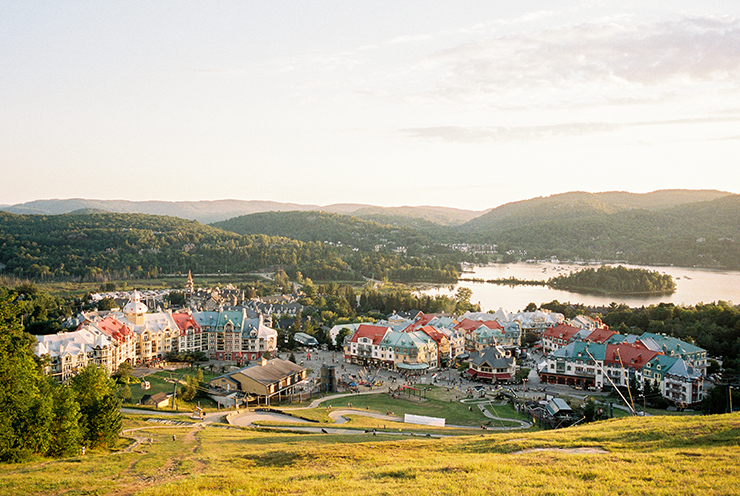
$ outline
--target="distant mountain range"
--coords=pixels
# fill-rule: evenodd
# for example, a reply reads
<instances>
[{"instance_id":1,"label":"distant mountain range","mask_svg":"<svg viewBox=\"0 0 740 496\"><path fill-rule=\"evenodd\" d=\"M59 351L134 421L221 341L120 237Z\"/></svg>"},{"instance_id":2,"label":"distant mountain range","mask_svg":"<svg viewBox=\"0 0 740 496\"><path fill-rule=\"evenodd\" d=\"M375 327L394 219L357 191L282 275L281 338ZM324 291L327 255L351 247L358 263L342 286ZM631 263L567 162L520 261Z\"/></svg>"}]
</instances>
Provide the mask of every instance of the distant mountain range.
<instances>
[{"instance_id":1,"label":"distant mountain range","mask_svg":"<svg viewBox=\"0 0 740 496\"><path fill-rule=\"evenodd\" d=\"M0 208L11 213L54 215L66 213L86 214L104 212L152 214L194 220L243 235L263 234L311 242L328 243L372 251L380 246L424 257L450 251L454 244L474 244L497 245L497 260L557 258L564 260L594 260L709 267L740 268L740 195L714 190L662 190L649 193L608 192L602 193L572 192L510 203L482 212L431 206L407 207L385 207L357 204L339 204L324 206L258 201L223 200L190 202L90 200L83 199L43 200Z\"/></svg>"},{"instance_id":2,"label":"distant mountain range","mask_svg":"<svg viewBox=\"0 0 740 496\"><path fill-rule=\"evenodd\" d=\"M122 213L138 213L154 215L164 215L199 221L206 224L225 220L243 215L266 212L311 211L320 211L371 219L375 216L382 216L430 222L441 225L460 225L484 213L474 211L443 207L426 206L408 207L383 207L359 204L335 204L324 206L266 201L225 200L207 201L141 201L78 199L55 199L39 200L13 205L0 206L0 210L18 214L55 215L76 212L92 211Z\"/></svg>"}]
</instances>

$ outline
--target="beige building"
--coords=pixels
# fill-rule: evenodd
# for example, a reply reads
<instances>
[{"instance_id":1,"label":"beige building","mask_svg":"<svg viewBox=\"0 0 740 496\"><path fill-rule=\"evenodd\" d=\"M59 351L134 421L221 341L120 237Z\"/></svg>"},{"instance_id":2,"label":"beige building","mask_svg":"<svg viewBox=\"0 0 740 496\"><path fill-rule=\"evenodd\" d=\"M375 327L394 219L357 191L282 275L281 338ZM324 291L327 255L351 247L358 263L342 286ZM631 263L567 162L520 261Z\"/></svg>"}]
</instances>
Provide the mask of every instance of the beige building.
<instances>
[{"instance_id":1,"label":"beige building","mask_svg":"<svg viewBox=\"0 0 740 496\"><path fill-rule=\"evenodd\" d=\"M234 391L241 393L249 400L261 405L269 405L276 400L280 401L284 398L288 398L293 394L295 386L307 378L307 370L292 362L276 358L268 361L263 359L261 363L220 376L210 381L210 386L221 394L229 394Z\"/></svg>"}]
</instances>

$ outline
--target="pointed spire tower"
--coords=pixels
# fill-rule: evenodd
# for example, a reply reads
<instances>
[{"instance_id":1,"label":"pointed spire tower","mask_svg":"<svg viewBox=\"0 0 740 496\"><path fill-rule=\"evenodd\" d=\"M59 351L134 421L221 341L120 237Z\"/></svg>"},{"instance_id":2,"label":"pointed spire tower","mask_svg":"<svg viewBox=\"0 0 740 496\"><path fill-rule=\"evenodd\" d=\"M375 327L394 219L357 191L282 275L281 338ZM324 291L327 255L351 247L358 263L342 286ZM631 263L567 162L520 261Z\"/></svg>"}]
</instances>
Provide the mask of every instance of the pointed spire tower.
<instances>
[{"instance_id":1,"label":"pointed spire tower","mask_svg":"<svg viewBox=\"0 0 740 496\"><path fill-rule=\"evenodd\" d=\"M191 270L189 270L188 275L187 284L186 299L188 299L193 295L194 291L194 282L192 277Z\"/></svg>"}]
</instances>

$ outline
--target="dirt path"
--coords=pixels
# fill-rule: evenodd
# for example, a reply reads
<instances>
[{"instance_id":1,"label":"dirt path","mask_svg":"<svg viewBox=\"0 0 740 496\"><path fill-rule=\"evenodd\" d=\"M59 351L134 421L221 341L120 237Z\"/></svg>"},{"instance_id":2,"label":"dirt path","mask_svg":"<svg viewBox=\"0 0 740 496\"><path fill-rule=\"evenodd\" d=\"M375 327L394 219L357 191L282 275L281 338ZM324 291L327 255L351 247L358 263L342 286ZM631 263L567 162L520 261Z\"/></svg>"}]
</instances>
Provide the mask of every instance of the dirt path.
<instances>
[{"instance_id":1,"label":"dirt path","mask_svg":"<svg viewBox=\"0 0 740 496\"><path fill-rule=\"evenodd\" d=\"M131 438L135 441L123 450L109 455L110 456L119 455L123 453L135 453L141 456L135 459L120 473L116 477L116 491L109 494L116 496L130 496L146 487L169 483L202 472L208 464L199 458L197 453L200 446L198 434L206 427L207 423L201 422L191 426L173 425L158 425L146 426L123 430L123 436ZM153 452L158 444L164 442L161 438L155 441L152 436L144 435L144 431L160 430L162 429L187 429L179 441L183 444L185 449L172 456L166 458L152 474L137 469L140 463L148 463L148 455L157 456ZM188 469L187 473L181 473L179 467L186 461L192 462L193 466ZM173 441L178 440L173 436Z\"/></svg>"}]
</instances>

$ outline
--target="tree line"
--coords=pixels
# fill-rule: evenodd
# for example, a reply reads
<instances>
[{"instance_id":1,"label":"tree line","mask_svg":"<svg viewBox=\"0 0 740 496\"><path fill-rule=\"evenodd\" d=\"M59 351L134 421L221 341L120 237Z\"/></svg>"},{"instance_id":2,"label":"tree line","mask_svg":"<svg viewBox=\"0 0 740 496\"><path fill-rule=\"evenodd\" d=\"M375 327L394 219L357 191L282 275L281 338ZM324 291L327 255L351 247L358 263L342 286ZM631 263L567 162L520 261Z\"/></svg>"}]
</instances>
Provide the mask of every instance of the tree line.
<instances>
[{"instance_id":1,"label":"tree line","mask_svg":"<svg viewBox=\"0 0 740 496\"><path fill-rule=\"evenodd\" d=\"M122 423L120 408L121 403L116 394L115 383L108 375L106 370L93 365L87 367L66 384L58 384L44 373L44 361L34 354L36 339L24 330L20 322L21 305L14 301L17 295L0 287L0 462L18 462L34 455L61 457L79 454L82 446L90 447L113 446L117 442Z\"/></svg>"}]
</instances>

